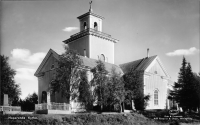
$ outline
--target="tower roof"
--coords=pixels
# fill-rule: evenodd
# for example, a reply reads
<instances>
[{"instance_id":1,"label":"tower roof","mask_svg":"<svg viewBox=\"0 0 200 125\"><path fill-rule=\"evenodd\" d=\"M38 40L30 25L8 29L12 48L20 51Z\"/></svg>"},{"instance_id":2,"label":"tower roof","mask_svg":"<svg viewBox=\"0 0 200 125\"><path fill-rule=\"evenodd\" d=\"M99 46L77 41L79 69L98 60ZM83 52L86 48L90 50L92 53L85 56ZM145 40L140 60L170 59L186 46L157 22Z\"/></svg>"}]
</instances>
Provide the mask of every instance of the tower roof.
<instances>
[{"instance_id":1,"label":"tower roof","mask_svg":"<svg viewBox=\"0 0 200 125\"><path fill-rule=\"evenodd\" d=\"M92 1L89 2L90 5L89 12L86 13L76 18L81 19L87 16L91 15L101 19L103 19L105 18L101 16L94 13L93 14L92 5Z\"/></svg>"},{"instance_id":2,"label":"tower roof","mask_svg":"<svg viewBox=\"0 0 200 125\"><path fill-rule=\"evenodd\" d=\"M90 11L76 18L81 19L87 16L91 15L101 19L103 19L105 18L101 16L96 14L91 11Z\"/></svg>"},{"instance_id":3,"label":"tower roof","mask_svg":"<svg viewBox=\"0 0 200 125\"><path fill-rule=\"evenodd\" d=\"M62 41L66 44L67 44L74 41L74 40L78 39L87 35L91 35L99 37L115 43L117 43L119 40L112 38L111 35L101 32L95 30L90 28L89 30L89 28L73 35L71 35L69 39Z\"/></svg>"}]
</instances>

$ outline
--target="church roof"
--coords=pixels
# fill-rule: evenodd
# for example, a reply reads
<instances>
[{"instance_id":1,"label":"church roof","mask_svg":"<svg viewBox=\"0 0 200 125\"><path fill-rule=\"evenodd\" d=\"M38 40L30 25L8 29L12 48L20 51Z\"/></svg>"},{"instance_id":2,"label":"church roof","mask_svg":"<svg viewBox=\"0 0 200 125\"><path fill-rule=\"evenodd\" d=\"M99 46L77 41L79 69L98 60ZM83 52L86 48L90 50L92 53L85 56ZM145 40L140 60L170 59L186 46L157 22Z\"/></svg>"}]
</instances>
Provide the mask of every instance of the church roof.
<instances>
[{"instance_id":1,"label":"church roof","mask_svg":"<svg viewBox=\"0 0 200 125\"><path fill-rule=\"evenodd\" d=\"M58 60L59 60L59 54L57 54L54 50L50 49L45 57L36 71L34 75L37 76L38 73L39 75L40 71L47 61L51 54L53 54L54 57ZM82 65L85 67L90 69L96 66L97 65L96 61L98 60L89 58L86 57L80 56L80 58L82 61ZM115 68L117 73L123 73L123 72L120 67L114 64L109 63L105 62L104 62L106 70L109 72L111 72L112 68Z\"/></svg>"},{"instance_id":2,"label":"church roof","mask_svg":"<svg viewBox=\"0 0 200 125\"><path fill-rule=\"evenodd\" d=\"M123 72L123 73L127 73L129 70L133 68L135 70L140 70L144 71L152 62L157 56L157 55L153 56L152 56L148 58L146 58L148 57L144 58L130 62L122 64L119 65Z\"/></svg>"},{"instance_id":3,"label":"church roof","mask_svg":"<svg viewBox=\"0 0 200 125\"><path fill-rule=\"evenodd\" d=\"M86 57L80 56L81 60L82 59L84 67L85 66L91 68L95 67L97 65L96 61L98 60L89 58ZM114 64L109 63L105 62L104 62L106 70L109 72L111 72L112 68L115 68L117 73L123 73L123 72L120 67Z\"/></svg>"}]
</instances>

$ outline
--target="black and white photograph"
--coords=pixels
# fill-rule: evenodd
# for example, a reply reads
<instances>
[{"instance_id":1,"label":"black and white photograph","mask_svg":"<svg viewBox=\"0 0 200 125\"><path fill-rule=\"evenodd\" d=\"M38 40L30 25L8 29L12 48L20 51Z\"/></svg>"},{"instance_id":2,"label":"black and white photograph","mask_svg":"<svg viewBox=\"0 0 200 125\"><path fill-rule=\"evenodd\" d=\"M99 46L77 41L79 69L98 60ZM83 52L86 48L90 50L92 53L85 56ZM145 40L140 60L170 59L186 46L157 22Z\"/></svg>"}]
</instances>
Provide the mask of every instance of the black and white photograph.
<instances>
[{"instance_id":1,"label":"black and white photograph","mask_svg":"<svg viewBox=\"0 0 200 125\"><path fill-rule=\"evenodd\" d=\"M43 125L47 124L50 125L60 124L65 125L179 125L200 125L200 119L200 30L200 0L80 0L4 0L0 2L1 14L0 27L0 53L1 57L0 64L0 124L4 125L28 125L32 124Z\"/></svg>"}]
</instances>

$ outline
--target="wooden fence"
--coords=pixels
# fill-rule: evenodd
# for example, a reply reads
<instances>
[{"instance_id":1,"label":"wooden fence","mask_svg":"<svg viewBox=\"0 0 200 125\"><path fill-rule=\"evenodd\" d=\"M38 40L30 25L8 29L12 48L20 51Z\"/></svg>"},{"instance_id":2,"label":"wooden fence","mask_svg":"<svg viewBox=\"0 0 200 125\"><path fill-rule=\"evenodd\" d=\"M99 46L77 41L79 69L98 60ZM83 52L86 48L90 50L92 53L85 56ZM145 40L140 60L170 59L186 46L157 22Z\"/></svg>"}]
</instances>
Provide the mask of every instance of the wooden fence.
<instances>
[{"instance_id":1,"label":"wooden fence","mask_svg":"<svg viewBox=\"0 0 200 125\"><path fill-rule=\"evenodd\" d=\"M0 106L0 111L21 111L21 107L17 106Z\"/></svg>"},{"instance_id":2,"label":"wooden fence","mask_svg":"<svg viewBox=\"0 0 200 125\"><path fill-rule=\"evenodd\" d=\"M68 110L69 112L70 108L70 104L64 103L52 103L48 104L46 103L43 103L39 104L35 104L35 110L46 110L44 109L53 110Z\"/></svg>"}]
</instances>

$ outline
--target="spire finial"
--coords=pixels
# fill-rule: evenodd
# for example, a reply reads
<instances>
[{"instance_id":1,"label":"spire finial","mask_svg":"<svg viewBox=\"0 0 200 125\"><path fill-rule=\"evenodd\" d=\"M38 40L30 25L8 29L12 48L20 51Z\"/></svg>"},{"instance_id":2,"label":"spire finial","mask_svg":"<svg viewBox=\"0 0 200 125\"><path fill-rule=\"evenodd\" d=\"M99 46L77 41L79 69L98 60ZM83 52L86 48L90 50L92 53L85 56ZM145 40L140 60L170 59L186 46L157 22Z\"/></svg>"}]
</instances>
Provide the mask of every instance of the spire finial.
<instances>
[{"instance_id":1,"label":"spire finial","mask_svg":"<svg viewBox=\"0 0 200 125\"><path fill-rule=\"evenodd\" d=\"M92 1L89 2L90 6L89 12L92 12Z\"/></svg>"}]
</instances>

